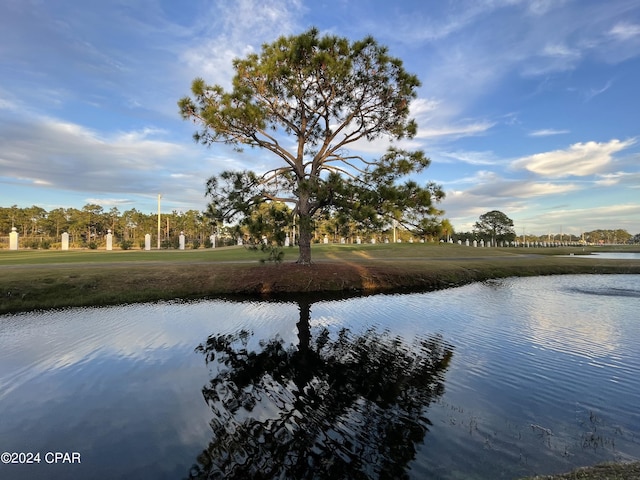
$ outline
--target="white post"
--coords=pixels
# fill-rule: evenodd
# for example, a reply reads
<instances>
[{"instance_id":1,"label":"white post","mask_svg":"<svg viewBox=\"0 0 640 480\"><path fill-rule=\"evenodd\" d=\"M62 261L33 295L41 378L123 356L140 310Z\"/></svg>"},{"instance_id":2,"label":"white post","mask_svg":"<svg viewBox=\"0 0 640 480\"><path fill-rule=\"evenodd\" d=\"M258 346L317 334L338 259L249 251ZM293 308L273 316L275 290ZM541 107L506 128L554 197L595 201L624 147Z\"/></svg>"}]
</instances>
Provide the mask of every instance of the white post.
<instances>
[{"instance_id":1,"label":"white post","mask_svg":"<svg viewBox=\"0 0 640 480\"><path fill-rule=\"evenodd\" d=\"M217 235L213 234L211 235L210 236L210 241L212 245L211 249L212 248L216 248L216 236Z\"/></svg>"},{"instance_id":2,"label":"white post","mask_svg":"<svg viewBox=\"0 0 640 480\"><path fill-rule=\"evenodd\" d=\"M61 248L64 252L65 251L69 250L69 235L67 232L63 232L61 236Z\"/></svg>"},{"instance_id":3,"label":"white post","mask_svg":"<svg viewBox=\"0 0 640 480\"><path fill-rule=\"evenodd\" d=\"M185 250L185 236L183 231L180 232L179 241L179 250Z\"/></svg>"},{"instance_id":4,"label":"white post","mask_svg":"<svg viewBox=\"0 0 640 480\"><path fill-rule=\"evenodd\" d=\"M9 236L10 240L10 250L18 250L18 243L19 235L17 231L16 227L12 227L12 229Z\"/></svg>"},{"instance_id":5,"label":"white post","mask_svg":"<svg viewBox=\"0 0 640 480\"><path fill-rule=\"evenodd\" d=\"M106 238L106 249L107 251L111 251L113 247L112 243L113 239L113 236L110 229L108 229L108 232Z\"/></svg>"},{"instance_id":6,"label":"white post","mask_svg":"<svg viewBox=\"0 0 640 480\"><path fill-rule=\"evenodd\" d=\"M397 234L396 230L397 226L397 222L394 218L393 223L393 243L396 243L397 241Z\"/></svg>"},{"instance_id":7,"label":"white post","mask_svg":"<svg viewBox=\"0 0 640 480\"><path fill-rule=\"evenodd\" d=\"M145 248L143 248L147 251L151 250L151 235L149 234L145 234Z\"/></svg>"}]
</instances>

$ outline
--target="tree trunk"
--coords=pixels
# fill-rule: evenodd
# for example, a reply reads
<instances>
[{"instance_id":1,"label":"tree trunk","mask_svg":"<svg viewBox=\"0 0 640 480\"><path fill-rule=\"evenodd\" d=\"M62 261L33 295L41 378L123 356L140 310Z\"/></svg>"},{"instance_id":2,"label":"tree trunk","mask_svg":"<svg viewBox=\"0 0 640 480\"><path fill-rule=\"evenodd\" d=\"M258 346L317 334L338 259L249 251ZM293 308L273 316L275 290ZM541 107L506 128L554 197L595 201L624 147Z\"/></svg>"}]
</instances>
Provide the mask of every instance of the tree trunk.
<instances>
[{"instance_id":1,"label":"tree trunk","mask_svg":"<svg viewBox=\"0 0 640 480\"><path fill-rule=\"evenodd\" d=\"M299 257L296 263L303 265L311 265L311 250L312 226L311 217L308 213L305 215L299 214L299 235L298 239L299 245Z\"/></svg>"},{"instance_id":2,"label":"tree trunk","mask_svg":"<svg viewBox=\"0 0 640 480\"><path fill-rule=\"evenodd\" d=\"M311 249L312 227L312 220L310 210L310 202L308 194L305 192L300 192L298 200L299 230L299 257L296 263L303 265L311 265Z\"/></svg>"}]
</instances>

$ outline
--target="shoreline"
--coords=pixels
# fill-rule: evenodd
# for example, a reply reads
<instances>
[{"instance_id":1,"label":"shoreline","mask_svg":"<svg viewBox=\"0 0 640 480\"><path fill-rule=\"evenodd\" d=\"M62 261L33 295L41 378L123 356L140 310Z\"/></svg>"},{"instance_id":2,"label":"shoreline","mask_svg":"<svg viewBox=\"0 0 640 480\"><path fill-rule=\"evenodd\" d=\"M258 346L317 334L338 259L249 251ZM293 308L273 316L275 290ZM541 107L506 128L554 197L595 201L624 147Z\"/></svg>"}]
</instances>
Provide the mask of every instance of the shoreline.
<instances>
[{"instance_id":1,"label":"shoreline","mask_svg":"<svg viewBox=\"0 0 640 480\"><path fill-rule=\"evenodd\" d=\"M640 274L640 262L631 260L564 257L545 255L493 255L495 256L458 258L446 257L352 258L322 258L309 266L301 266L291 262L279 264L261 264L256 261L180 261L164 262L120 261L105 263L93 262L3 265L0 280L0 314L75 307L117 305L181 299L188 300L221 298L286 300L298 296L329 297L380 294L428 292L498 278L549 275L590 274Z\"/></svg>"}]
</instances>

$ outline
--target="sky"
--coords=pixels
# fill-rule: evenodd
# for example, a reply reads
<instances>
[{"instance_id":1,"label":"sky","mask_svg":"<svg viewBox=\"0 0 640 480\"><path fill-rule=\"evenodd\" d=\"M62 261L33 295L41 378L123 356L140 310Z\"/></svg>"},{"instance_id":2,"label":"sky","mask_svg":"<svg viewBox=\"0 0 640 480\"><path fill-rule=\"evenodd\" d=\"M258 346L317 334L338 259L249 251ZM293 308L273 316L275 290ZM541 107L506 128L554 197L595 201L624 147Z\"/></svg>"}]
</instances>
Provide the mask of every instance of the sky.
<instances>
[{"instance_id":1,"label":"sky","mask_svg":"<svg viewBox=\"0 0 640 480\"><path fill-rule=\"evenodd\" d=\"M498 209L514 220L516 234L579 233L596 229L621 229L640 234L640 2L634 0L417 0L382 1L226 0L0 0L0 207L80 208L90 203L125 211L134 208L145 213L156 213L159 193L163 212L206 209L205 182L211 176L230 169L263 171L277 160L265 152L251 150L239 153L222 144L207 148L192 141L196 126L180 117L176 101L190 93L191 82L196 76L229 89L233 75L232 60L256 51L283 35L297 35L314 26L322 32L358 40L371 35L404 63L404 68L422 81L410 110L419 127L417 135L404 146L423 150L433 163L415 181L440 183L447 196L439 206L457 231L470 231L481 214ZM363 154L372 159L384 154L384 141L364 147Z\"/></svg>"}]
</instances>

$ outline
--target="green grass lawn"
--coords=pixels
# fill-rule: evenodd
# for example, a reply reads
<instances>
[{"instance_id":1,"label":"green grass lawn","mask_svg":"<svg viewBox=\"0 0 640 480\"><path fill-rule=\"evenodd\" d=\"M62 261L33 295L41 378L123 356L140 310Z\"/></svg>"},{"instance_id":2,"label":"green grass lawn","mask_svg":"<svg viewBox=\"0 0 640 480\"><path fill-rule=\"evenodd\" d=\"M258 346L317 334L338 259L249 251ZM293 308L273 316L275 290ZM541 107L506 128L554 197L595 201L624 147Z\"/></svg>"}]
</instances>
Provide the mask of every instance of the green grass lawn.
<instances>
[{"instance_id":1,"label":"green grass lawn","mask_svg":"<svg viewBox=\"0 0 640 480\"><path fill-rule=\"evenodd\" d=\"M181 250L119 250L107 251L103 249L95 250L31 250L25 249L14 251L4 249L0 250L0 265L37 265L87 263L154 262L238 262L257 261L267 256L262 252L238 246L211 249ZM312 260L350 259L357 260L397 258L457 258L532 255L551 255L586 254L599 251L628 251L640 252L640 246L582 247L528 248L477 248L454 244L413 243L415 244L344 244L312 244ZM288 247L283 249L285 253L285 262L296 261L298 254L297 247Z\"/></svg>"}]
</instances>

